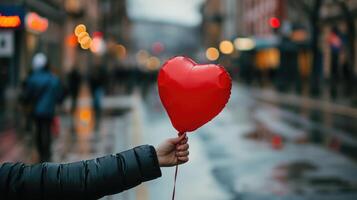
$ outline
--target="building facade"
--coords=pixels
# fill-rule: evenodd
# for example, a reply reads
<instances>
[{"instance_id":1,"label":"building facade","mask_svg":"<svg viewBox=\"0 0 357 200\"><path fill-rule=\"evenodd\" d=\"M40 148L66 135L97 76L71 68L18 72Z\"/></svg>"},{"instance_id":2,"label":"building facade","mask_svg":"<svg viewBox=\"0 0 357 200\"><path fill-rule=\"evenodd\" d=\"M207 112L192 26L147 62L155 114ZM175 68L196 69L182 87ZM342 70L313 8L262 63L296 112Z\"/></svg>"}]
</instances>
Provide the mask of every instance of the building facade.
<instances>
[{"instance_id":1,"label":"building facade","mask_svg":"<svg viewBox=\"0 0 357 200\"><path fill-rule=\"evenodd\" d=\"M65 13L60 1L42 1L28 0L24 1L10 0L3 0L0 4L0 38L2 45L0 50L1 80L0 96L3 101L5 94L9 90L10 97L13 92L20 84L22 80L26 77L31 68L31 63L32 57L35 53L40 51L46 53L54 67L58 69L62 66L63 38L63 30ZM18 24L6 24L13 19L18 18Z\"/></svg>"}]
</instances>

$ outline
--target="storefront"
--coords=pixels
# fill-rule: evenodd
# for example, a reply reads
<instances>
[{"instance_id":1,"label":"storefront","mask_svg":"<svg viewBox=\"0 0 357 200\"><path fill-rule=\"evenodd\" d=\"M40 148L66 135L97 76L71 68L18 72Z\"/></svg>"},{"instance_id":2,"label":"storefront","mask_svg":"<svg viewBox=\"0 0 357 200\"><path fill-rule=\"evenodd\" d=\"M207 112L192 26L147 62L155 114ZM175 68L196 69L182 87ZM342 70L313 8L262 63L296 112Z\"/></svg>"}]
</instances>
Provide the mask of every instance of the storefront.
<instances>
[{"instance_id":1,"label":"storefront","mask_svg":"<svg viewBox=\"0 0 357 200\"><path fill-rule=\"evenodd\" d=\"M24 23L25 13L25 9L20 6L4 6L0 5L0 77L1 75L0 84L0 102L3 102L6 88L9 86L13 86L17 83L18 79L19 61L15 58L19 57L20 52L19 51L21 47L19 47L19 43L15 41L21 40L21 34L25 28Z\"/></svg>"},{"instance_id":2,"label":"storefront","mask_svg":"<svg viewBox=\"0 0 357 200\"><path fill-rule=\"evenodd\" d=\"M25 18L25 30L23 34L23 42L24 48L21 49L22 56L21 63L22 68L19 74L21 81L25 78L31 68L31 61L34 54L38 52L44 52L48 57L51 65L55 71L59 71L62 66L62 54L64 42L63 31L63 22L64 18L62 18L62 21L51 15L46 12L42 12L39 8L34 9L34 8L28 5L28 6ZM46 10L46 7L42 8Z\"/></svg>"},{"instance_id":3,"label":"storefront","mask_svg":"<svg viewBox=\"0 0 357 200\"><path fill-rule=\"evenodd\" d=\"M62 64L63 39L63 26L65 18L65 14L62 10L57 8L49 3L38 1L5 1L0 3L0 65L1 67L0 72L1 76L0 85L0 98L3 99L4 97L5 90L10 89L10 90L18 88L22 80L24 80L31 68L31 62L33 55L37 52L44 52L48 57L55 71L60 71Z\"/></svg>"}]
</instances>

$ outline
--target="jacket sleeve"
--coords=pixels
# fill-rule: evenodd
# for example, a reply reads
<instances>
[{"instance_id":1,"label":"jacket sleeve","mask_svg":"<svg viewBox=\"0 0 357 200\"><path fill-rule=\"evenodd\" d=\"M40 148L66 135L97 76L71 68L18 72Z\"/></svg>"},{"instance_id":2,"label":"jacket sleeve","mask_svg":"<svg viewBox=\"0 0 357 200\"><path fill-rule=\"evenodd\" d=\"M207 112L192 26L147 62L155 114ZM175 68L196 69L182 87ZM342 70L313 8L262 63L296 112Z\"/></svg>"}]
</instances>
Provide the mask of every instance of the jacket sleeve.
<instances>
[{"instance_id":1,"label":"jacket sleeve","mask_svg":"<svg viewBox=\"0 0 357 200\"><path fill-rule=\"evenodd\" d=\"M147 145L143 145L127 151L116 154L89 160L65 164L46 163L31 165L26 165L22 163L5 163L0 166L0 199L70 199L74 198L87 199L97 199L107 195L118 193L138 185L142 182L151 180L161 176L161 172L159 166L155 149L151 146Z\"/></svg>"}]
</instances>

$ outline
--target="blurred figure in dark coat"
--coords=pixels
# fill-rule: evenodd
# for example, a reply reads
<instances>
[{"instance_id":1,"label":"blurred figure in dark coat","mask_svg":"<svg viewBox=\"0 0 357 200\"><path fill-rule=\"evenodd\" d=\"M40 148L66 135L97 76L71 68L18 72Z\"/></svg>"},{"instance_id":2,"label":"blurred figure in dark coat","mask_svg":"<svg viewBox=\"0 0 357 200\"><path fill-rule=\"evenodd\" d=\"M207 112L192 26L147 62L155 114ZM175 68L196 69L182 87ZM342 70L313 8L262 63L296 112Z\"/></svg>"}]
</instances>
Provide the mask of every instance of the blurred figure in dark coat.
<instances>
[{"instance_id":1,"label":"blurred figure in dark coat","mask_svg":"<svg viewBox=\"0 0 357 200\"><path fill-rule=\"evenodd\" d=\"M71 100L71 111L72 115L76 110L77 106L77 101L80 89L81 83L81 75L77 67L78 66L73 66L71 71L69 72L68 77L68 85L69 93Z\"/></svg>"},{"instance_id":2,"label":"blurred figure in dark coat","mask_svg":"<svg viewBox=\"0 0 357 200\"><path fill-rule=\"evenodd\" d=\"M99 127L102 109L102 98L104 94L104 89L106 76L106 72L103 66L98 64L94 66L94 67L91 71L89 78L89 83L92 96L92 105L95 113L96 129L100 128Z\"/></svg>"},{"instance_id":3,"label":"blurred figure in dark coat","mask_svg":"<svg viewBox=\"0 0 357 200\"><path fill-rule=\"evenodd\" d=\"M36 144L38 152L40 156L40 161L49 161L51 157L51 125L55 112L56 104L62 100L63 94L62 89L59 78L56 77L50 70L49 63L46 56L42 53L37 53L34 57L32 62L33 72L28 79L26 85L25 92L24 90L27 101L31 102L32 106L32 116L34 117L36 128Z\"/></svg>"}]
</instances>

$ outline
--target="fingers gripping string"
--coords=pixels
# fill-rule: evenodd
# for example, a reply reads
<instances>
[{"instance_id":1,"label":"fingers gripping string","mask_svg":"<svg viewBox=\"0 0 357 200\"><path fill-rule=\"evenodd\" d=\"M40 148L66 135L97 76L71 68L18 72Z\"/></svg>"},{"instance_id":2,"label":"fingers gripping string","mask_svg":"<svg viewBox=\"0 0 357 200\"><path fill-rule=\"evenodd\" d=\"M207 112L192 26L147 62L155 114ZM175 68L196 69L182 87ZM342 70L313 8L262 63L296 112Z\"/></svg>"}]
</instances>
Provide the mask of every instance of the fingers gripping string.
<instances>
[{"instance_id":1,"label":"fingers gripping string","mask_svg":"<svg viewBox=\"0 0 357 200\"><path fill-rule=\"evenodd\" d=\"M177 159L177 163L175 168L174 183L173 191L172 196L172 200L176 199L175 198L176 184L177 177L178 173L178 166L179 162L178 164L179 161ZM185 133L183 132L178 133L179 137L180 136ZM179 145L178 143L177 145Z\"/></svg>"}]
</instances>

